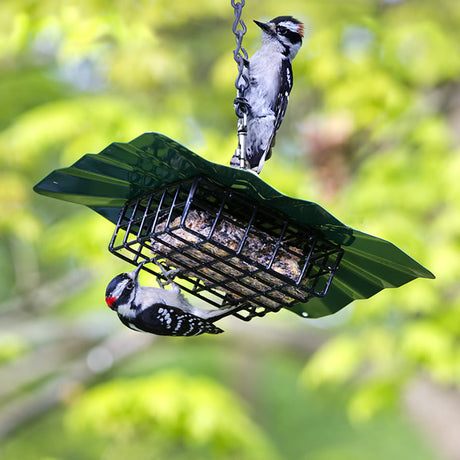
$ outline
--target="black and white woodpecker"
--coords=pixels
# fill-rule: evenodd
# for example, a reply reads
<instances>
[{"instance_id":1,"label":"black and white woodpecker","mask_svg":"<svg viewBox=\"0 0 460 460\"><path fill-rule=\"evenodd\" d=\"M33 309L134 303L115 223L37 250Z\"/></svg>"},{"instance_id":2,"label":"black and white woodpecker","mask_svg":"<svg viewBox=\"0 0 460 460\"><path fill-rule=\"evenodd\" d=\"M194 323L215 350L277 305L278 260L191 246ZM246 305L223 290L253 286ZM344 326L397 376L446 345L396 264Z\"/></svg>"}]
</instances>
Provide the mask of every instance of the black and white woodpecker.
<instances>
[{"instance_id":1,"label":"black and white woodpecker","mask_svg":"<svg viewBox=\"0 0 460 460\"><path fill-rule=\"evenodd\" d=\"M225 332L212 323L240 308L236 306L227 307L216 310L206 310L191 305L182 295L179 287L170 277L171 272L166 271L162 265L157 263L166 279L166 283L161 284L161 288L140 286L138 277L143 262L134 271L118 275L109 283L106 292L106 303L112 310L116 311L122 323L134 330L158 335L175 336L193 336L205 333L216 334ZM171 290L163 289L166 284L171 284Z\"/></svg>"},{"instance_id":2,"label":"black and white woodpecker","mask_svg":"<svg viewBox=\"0 0 460 460\"><path fill-rule=\"evenodd\" d=\"M282 122L287 106L293 83L293 76L291 63L301 47L304 30L303 24L291 16L279 16L266 23L254 21L262 30L262 45L248 61L243 72L249 84L244 96L248 103L246 150L245 154L249 169L259 174L264 164L271 156L271 149L276 134ZM240 160L238 151L231 159L230 166L240 167Z\"/></svg>"}]
</instances>

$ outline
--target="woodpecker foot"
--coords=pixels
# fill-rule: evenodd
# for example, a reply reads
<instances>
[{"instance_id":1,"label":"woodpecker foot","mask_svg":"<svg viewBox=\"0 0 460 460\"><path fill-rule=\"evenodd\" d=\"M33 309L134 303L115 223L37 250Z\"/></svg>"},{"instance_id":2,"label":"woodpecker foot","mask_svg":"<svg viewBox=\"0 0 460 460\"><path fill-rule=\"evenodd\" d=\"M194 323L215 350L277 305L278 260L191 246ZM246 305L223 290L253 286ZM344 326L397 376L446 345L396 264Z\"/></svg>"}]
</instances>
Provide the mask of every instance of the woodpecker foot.
<instances>
[{"instance_id":1,"label":"woodpecker foot","mask_svg":"<svg viewBox=\"0 0 460 460\"><path fill-rule=\"evenodd\" d=\"M154 258L152 258L152 260L160 269L162 273L162 274L166 279L166 281L162 281L159 277L157 277L157 281L160 286L160 287L164 289L167 285L172 284L173 284L175 278L181 270L182 269L176 269L166 270L163 265Z\"/></svg>"},{"instance_id":2,"label":"woodpecker foot","mask_svg":"<svg viewBox=\"0 0 460 460\"><path fill-rule=\"evenodd\" d=\"M173 270L163 271L163 275L166 279L166 281L163 281L159 278L157 278L157 281L160 286L160 287L164 289L167 285L172 284L174 284L174 279L178 274L181 270L182 269L171 269Z\"/></svg>"},{"instance_id":3,"label":"woodpecker foot","mask_svg":"<svg viewBox=\"0 0 460 460\"><path fill-rule=\"evenodd\" d=\"M235 110L237 111L237 115L241 118L242 118L243 114L248 114L250 110L250 106L247 99L244 97L236 97L233 102Z\"/></svg>"}]
</instances>

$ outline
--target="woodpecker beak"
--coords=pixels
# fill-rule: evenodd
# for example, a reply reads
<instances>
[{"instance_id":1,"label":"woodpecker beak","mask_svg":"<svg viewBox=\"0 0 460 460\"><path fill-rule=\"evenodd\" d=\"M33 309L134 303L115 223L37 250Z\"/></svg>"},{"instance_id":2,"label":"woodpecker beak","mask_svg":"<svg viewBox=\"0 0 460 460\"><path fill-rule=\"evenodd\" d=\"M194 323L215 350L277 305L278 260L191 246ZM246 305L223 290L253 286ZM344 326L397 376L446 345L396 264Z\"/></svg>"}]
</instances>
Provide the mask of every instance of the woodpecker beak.
<instances>
[{"instance_id":1,"label":"woodpecker beak","mask_svg":"<svg viewBox=\"0 0 460 460\"><path fill-rule=\"evenodd\" d=\"M140 271L143 266L147 261L146 260L142 262L141 262L133 272L134 276L133 279L136 280L137 280L138 276Z\"/></svg>"},{"instance_id":2,"label":"woodpecker beak","mask_svg":"<svg viewBox=\"0 0 460 460\"><path fill-rule=\"evenodd\" d=\"M274 25L271 23L265 23L254 20L254 23L260 27L263 31L271 35L273 35L275 34Z\"/></svg>"}]
</instances>

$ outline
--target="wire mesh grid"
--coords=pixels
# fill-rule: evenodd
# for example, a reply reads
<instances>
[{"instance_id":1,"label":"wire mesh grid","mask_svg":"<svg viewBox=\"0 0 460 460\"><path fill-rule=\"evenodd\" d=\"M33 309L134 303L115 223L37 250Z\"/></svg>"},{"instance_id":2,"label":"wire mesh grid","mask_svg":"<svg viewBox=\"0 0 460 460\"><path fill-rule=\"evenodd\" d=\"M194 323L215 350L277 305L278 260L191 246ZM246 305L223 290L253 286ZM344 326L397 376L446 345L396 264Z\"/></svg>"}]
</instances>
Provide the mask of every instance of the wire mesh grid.
<instances>
[{"instance_id":1,"label":"wire mesh grid","mask_svg":"<svg viewBox=\"0 0 460 460\"><path fill-rule=\"evenodd\" d=\"M278 211L250 203L240 192L219 186L204 178L201 177L174 184L127 202L121 212L108 251L135 265L154 258L168 269L179 269L175 282L185 291L217 308L239 304L239 308L231 314L247 322L255 316L263 316L300 302L307 302L312 296L325 296L341 259L344 250L310 229L299 226L287 219ZM165 280L156 264L146 262L143 269Z\"/></svg>"}]
</instances>

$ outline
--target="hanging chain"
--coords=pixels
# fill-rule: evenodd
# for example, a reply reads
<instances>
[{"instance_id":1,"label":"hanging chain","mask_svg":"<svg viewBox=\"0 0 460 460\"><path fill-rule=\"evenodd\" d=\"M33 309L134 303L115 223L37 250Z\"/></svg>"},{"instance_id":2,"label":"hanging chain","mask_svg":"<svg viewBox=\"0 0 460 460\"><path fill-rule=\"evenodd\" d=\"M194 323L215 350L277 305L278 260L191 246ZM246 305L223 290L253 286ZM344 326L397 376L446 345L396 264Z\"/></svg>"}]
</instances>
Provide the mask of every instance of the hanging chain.
<instances>
[{"instance_id":1,"label":"hanging chain","mask_svg":"<svg viewBox=\"0 0 460 460\"><path fill-rule=\"evenodd\" d=\"M247 166L246 159L246 146L247 124L247 116L249 108L245 93L250 84L247 75L244 71L248 61L248 55L245 49L242 45L242 41L247 28L243 20L241 19L242 9L245 4L245 0L237 1L231 0L231 4L234 9L235 16L235 20L233 24L233 30L236 40L236 47L233 53L235 61L238 67L238 74L235 81L235 85L237 92L237 96L234 101L235 112L238 118L237 130L238 134L238 147L235 152L235 156L239 159L239 167L245 170Z\"/></svg>"},{"instance_id":2,"label":"hanging chain","mask_svg":"<svg viewBox=\"0 0 460 460\"><path fill-rule=\"evenodd\" d=\"M238 97L244 97L244 93L249 85L247 77L243 74L244 68L244 64L248 59L248 55L245 49L242 45L242 41L247 28L243 20L241 19L242 9L245 4L245 0L238 1L232 0L231 1L235 14L235 20L233 24L233 30L236 40L236 48L233 53L234 54L234 58L238 66L238 75L235 81L235 86L238 93Z\"/></svg>"}]
</instances>

